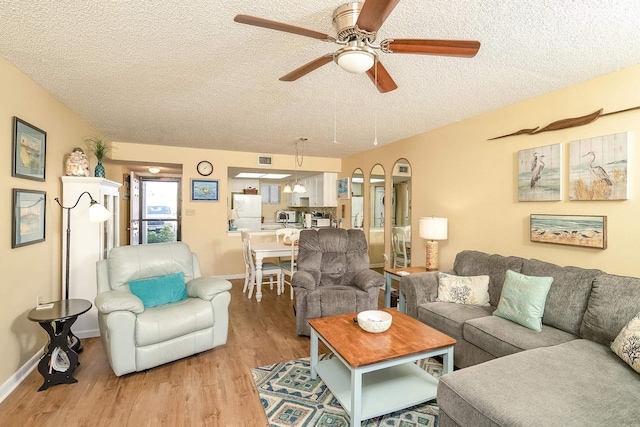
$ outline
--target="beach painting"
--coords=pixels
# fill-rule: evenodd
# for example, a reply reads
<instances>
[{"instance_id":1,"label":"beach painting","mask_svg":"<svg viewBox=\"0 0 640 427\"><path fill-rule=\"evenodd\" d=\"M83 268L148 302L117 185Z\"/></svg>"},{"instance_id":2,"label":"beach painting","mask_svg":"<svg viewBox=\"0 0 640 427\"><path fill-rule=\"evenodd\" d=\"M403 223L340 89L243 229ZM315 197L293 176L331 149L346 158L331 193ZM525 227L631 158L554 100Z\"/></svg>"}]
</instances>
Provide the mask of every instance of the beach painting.
<instances>
[{"instance_id":1,"label":"beach painting","mask_svg":"<svg viewBox=\"0 0 640 427\"><path fill-rule=\"evenodd\" d=\"M518 201L558 201L562 200L562 153L561 144L553 144L555 145L544 146L521 150L518 153Z\"/></svg>"},{"instance_id":2,"label":"beach painting","mask_svg":"<svg viewBox=\"0 0 640 427\"><path fill-rule=\"evenodd\" d=\"M619 133L574 141L570 142L570 159L569 200L628 200L628 187L627 183L628 171L628 132Z\"/></svg>"},{"instance_id":3,"label":"beach painting","mask_svg":"<svg viewBox=\"0 0 640 427\"><path fill-rule=\"evenodd\" d=\"M560 244L603 249L607 249L606 223L607 216L569 215L531 214L530 219L530 241L536 242Z\"/></svg>"}]
</instances>

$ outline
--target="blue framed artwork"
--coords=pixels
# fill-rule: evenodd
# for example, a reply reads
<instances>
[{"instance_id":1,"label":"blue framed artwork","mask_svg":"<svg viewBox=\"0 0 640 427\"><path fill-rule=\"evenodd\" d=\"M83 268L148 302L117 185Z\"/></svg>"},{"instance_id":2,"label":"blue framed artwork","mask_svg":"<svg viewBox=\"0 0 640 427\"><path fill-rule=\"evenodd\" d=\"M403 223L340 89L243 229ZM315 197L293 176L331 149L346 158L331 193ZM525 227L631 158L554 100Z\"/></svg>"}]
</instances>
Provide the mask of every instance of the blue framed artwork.
<instances>
[{"instance_id":1,"label":"blue framed artwork","mask_svg":"<svg viewBox=\"0 0 640 427\"><path fill-rule=\"evenodd\" d=\"M349 199L350 197L350 193L349 178L348 177L344 178L337 179L337 198L340 199Z\"/></svg>"},{"instance_id":2,"label":"blue framed artwork","mask_svg":"<svg viewBox=\"0 0 640 427\"><path fill-rule=\"evenodd\" d=\"M211 180L191 179L191 201L219 201L219 185L218 180Z\"/></svg>"},{"instance_id":3,"label":"blue framed artwork","mask_svg":"<svg viewBox=\"0 0 640 427\"><path fill-rule=\"evenodd\" d=\"M27 245L45 241L46 194L47 192L13 188L12 218L12 248L16 248Z\"/></svg>"},{"instance_id":4,"label":"blue framed artwork","mask_svg":"<svg viewBox=\"0 0 640 427\"><path fill-rule=\"evenodd\" d=\"M39 181L45 181L46 149L46 132L14 116L12 154L12 176Z\"/></svg>"}]
</instances>

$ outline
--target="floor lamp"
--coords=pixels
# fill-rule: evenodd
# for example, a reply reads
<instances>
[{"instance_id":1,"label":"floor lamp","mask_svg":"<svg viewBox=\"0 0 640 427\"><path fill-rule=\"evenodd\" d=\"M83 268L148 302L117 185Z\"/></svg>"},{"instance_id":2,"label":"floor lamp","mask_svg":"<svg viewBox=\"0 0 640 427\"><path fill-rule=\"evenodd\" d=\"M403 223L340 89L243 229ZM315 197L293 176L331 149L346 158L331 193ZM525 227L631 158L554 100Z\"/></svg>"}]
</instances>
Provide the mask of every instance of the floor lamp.
<instances>
[{"instance_id":1,"label":"floor lamp","mask_svg":"<svg viewBox=\"0 0 640 427\"><path fill-rule=\"evenodd\" d=\"M447 240L448 222L447 218L425 217L421 217L419 223L419 236L423 239L427 240L426 245L426 267L427 271L431 271L438 270L438 240Z\"/></svg>"},{"instance_id":2,"label":"floor lamp","mask_svg":"<svg viewBox=\"0 0 640 427\"><path fill-rule=\"evenodd\" d=\"M71 210L77 207L83 195L88 195L90 199L89 212L89 218L90 222L99 223L106 221L111 217L111 212L95 200L88 191L83 191L78 197L74 205L69 207L63 206L58 197L54 199L62 209L67 211L66 245L65 278L65 292L64 299L69 299L70 256L71 214ZM70 339L73 342L72 349L77 352L81 350L80 340L71 333Z\"/></svg>"}]
</instances>

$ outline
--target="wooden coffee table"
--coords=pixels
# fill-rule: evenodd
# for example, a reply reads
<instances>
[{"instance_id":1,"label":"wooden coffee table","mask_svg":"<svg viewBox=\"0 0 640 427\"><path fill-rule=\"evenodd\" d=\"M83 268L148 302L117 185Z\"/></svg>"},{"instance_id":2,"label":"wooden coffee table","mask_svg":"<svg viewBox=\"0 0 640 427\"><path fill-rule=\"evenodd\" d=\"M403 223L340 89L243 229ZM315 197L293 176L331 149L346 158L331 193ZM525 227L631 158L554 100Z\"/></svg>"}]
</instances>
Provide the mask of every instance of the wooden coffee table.
<instances>
[{"instance_id":1,"label":"wooden coffee table","mask_svg":"<svg viewBox=\"0 0 640 427\"><path fill-rule=\"evenodd\" d=\"M351 417L351 426L361 426L361 421L422 403L436 398L438 380L416 365L414 361L438 355L443 355L443 373L453 372L453 348L456 340L394 309L383 309L394 317L389 330L376 334L363 331L354 320L356 313L308 320L311 327L310 347L311 359L311 375L314 380L318 374ZM336 357L318 362L318 338L328 347Z\"/></svg>"}]
</instances>

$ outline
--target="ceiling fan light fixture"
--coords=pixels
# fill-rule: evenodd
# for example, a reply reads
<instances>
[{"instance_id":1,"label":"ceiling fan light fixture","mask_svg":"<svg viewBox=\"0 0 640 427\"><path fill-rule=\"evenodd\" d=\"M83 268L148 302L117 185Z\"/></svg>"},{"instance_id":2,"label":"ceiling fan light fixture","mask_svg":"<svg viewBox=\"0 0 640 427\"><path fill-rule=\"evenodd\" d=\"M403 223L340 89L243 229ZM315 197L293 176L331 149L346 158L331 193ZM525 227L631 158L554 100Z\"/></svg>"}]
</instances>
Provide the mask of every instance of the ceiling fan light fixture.
<instances>
[{"instance_id":1,"label":"ceiling fan light fixture","mask_svg":"<svg viewBox=\"0 0 640 427\"><path fill-rule=\"evenodd\" d=\"M364 46L347 46L337 51L335 57L336 63L344 70L351 73L358 74L363 73L370 69L374 64L377 58L376 52L372 49Z\"/></svg>"}]
</instances>

